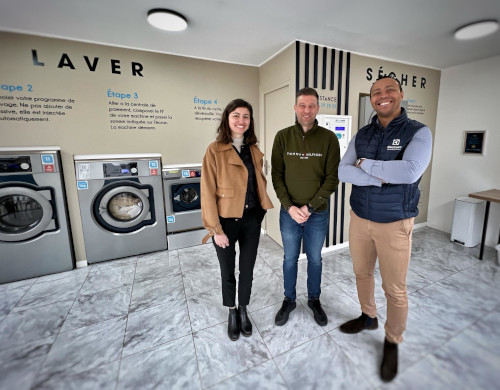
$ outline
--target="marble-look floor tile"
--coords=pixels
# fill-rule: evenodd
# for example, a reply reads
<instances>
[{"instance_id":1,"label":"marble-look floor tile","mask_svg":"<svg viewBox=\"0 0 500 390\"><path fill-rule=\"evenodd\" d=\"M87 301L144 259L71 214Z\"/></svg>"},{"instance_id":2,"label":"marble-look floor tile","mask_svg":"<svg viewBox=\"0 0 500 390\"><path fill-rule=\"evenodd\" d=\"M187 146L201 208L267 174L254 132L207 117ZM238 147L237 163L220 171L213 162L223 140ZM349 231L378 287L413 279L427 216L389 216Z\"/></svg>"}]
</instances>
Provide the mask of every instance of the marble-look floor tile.
<instances>
[{"instance_id":1,"label":"marble-look floor tile","mask_svg":"<svg viewBox=\"0 0 500 390\"><path fill-rule=\"evenodd\" d=\"M210 390L229 390L238 389L273 390L284 390L288 389L284 381L273 360L268 360L262 363L211 387Z\"/></svg>"},{"instance_id":2,"label":"marble-look floor tile","mask_svg":"<svg viewBox=\"0 0 500 390\"><path fill-rule=\"evenodd\" d=\"M159 279L148 280L140 283L134 284L132 293L132 297L129 311L133 312L150 307L159 305L176 300L181 300L185 298L183 283L181 274L175 274Z\"/></svg>"},{"instance_id":3,"label":"marble-look floor tile","mask_svg":"<svg viewBox=\"0 0 500 390\"><path fill-rule=\"evenodd\" d=\"M52 281L56 281L62 279L76 277L82 277L86 275L90 272L91 267L84 267L80 268L76 268L69 271L61 272L43 276L37 278L36 283L40 283Z\"/></svg>"},{"instance_id":4,"label":"marble-look floor tile","mask_svg":"<svg viewBox=\"0 0 500 390\"><path fill-rule=\"evenodd\" d=\"M338 328L331 331L328 334L333 340L349 358L357 368L369 381L372 385L372 388L381 386L383 383L379 376L379 371L382 358L385 333L383 328L383 324L379 319L379 328L375 330L361 332L357 334L346 334L341 332ZM404 367L400 364L398 368L399 372L403 371Z\"/></svg>"},{"instance_id":5,"label":"marble-look floor tile","mask_svg":"<svg viewBox=\"0 0 500 390\"><path fill-rule=\"evenodd\" d=\"M163 305L151 307L146 309L129 314L127 326L124 341L123 356L127 356L181 337L191 333L191 327L186 302L182 299L169 302Z\"/></svg>"},{"instance_id":6,"label":"marble-look floor tile","mask_svg":"<svg viewBox=\"0 0 500 390\"><path fill-rule=\"evenodd\" d=\"M179 260L181 267L183 273L195 270L206 267L211 267L219 264L217 258L215 249L213 244L205 244L207 245L194 246L194 247L179 249L178 252Z\"/></svg>"},{"instance_id":7,"label":"marble-look floor tile","mask_svg":"<svg viewBox=\"0 0 500 390\"><path fill-rule=\"evenodd\" d=\"M138 263L144 262L155 261L163 264L167 264L171 266L179 264L178 251L176 250L171 251L163 250L164 251L159 251L143 255L138 256Z\"/></svg>"},{"instance_id":8,"label":"marble-look floor tile","mask_svg":"<svg viewBox=\"0 0 500 390\"><path fill-rule=\"evenodd\" d=\"M328 254L323 257L323 263L322 274L333 282L336 282L351 278L354 276L353 266L351 258L343 255L335 254Z\"/></svg>"},{"instance_id":9,"label":"marble-look floor tile","mask_svg":"<svg viewBox=\"0 0 500 390\"><path fill-rule=\"evenodd\" d=\"M33 285L12 310L14 312L51 304L57 302L76 298L87 276L85 275L75 277L62 279L57 281L36 283Z\"/></svg>"},{"instance_id":10,"label":"marble-look floor tile","mask_svg":"<svg viewBox=\"0 0 500 390\"><path fill-rule=\"evenodd\" d=\"M371 385L354 363L350 360L326 333L281 355L274 358L288 385L289 389L305 390L334 389L372 389Z\"/></svg>"},{"instance_id":11,"label":"marble-look floor tile","mask_svg":"<svg viewBox=\"0 0 500 390\"><path fill-rule=\"evenodd\" d=\"M273 271L261 257L257 256L253 272L253 278L258 277L267 274L272 273ZM235 265L235 273L239 273L239 254L236 258Z\"/></svg>"},{"instance_id":12,"label":"marble-look floor tile","mask_svg":"<svg viewBox=\"0 0 500 390\"><path fill-rule=\"evenodd\" d=\"M500 351L500 333L498 329L500 322L500 311L497 309L487 314L480 318L463 333L467 333L474 344L481 348L487 349L499 356L498 351Z\"/></svg>"},{"instance_id":13,"label":"marble-look floor tile","mask_svg":"<svg viewBox=\"0 0 500 390\"><path fill-rule=\"evenodd\" d=\"M267 251L260 253L258 253L258 257L260 257L270 268L274 270L283 268L284 254L283 249L276 249L278 250Z\"/></svg>"},{"instance_id":14,"label":"marble-look floor tile","mask_svg":"<svg viewBox=\"0 0 500 390\"><path fill-rule=\"evenodd\" d=\"M349 277L336 282L334 283L338 286L352 299L358 304L359 312L361 309L359 303L359 301L356 284L356 278L354 274ZM375 286L374 293L376 306L378 311L385 310L387 303L386 297L384 292L382 288L382 283L381 279L380 274L374 273L375 282Z\"/></svg>"},{"instance_id":15,"label":"marble-look floor tile","mask_svg":"<svg viewBox=\"0 0 500 390\"><path fill-rule=\"evenodd\" d=\"M37 383L36 390L84 390L107 389L114 389L116 386L120 362L118 360L107 364L102 365L83 372L75 372L71 371L59 373L46 379L44 382Z\"/></svg>"},{"instance_id":16,"label":"marble-look floor tile","mask_svg":"<svg viewBox=\"0 0 500 390\"><path fill-rule=\"evenodd\" d=\"M42 339L24 344L14 346L10 348L0 351L0 389L13 389L17 390L30 389L37 373L41 365L45 359L56 336L51 337Z\"/></svg>"},{"instance_id":17,"label":"marble-look floor tile","mask_svg":"<svg viewBox=\"0 0 500 390\"><path fill-rule=\"evenodd\" d=\"M412 255L410 262L409 269L425 277L432 282L436 282L457 272L453 269L445 265L428 258L427 253L424 255Z\"/></svg>"},{"instance_id":18,"label":"marble-look floor tile","mask_svg":"<svg viewBox=\"0 0 500 390\"><path fill-rule=\"evenodd\" d=\"M433 244L434 248L445 245L449 244L451 241L451 234L428 227L424 229L415 229L412 236L413 241L422 241L427 242Z\"/></svg>"},{"instance_id":19,"label":"marble-look floor tile","mask_svg":"<svg viewBox=\"0 0 500 390\"><path fill-rule=\"evenodd\" d=\"M451 377L457 372L461 373L460 380L455 380L456 385L466 389L492 389L498 387L500 379L500 357L497 352L476 344L472 335L475 331L467 330L450 340L448 343L434 352L433 357L441 371L448 373L446 376Z\"/></svg>"},{"instance_id":20,"label":"marble-look floor tile","mask_svg":"<svg viewBox=\"0 0 500 390\"><path fill-rule=\"evenodd\" d=\"M307 258L298 262L298 268L296 286L296 297L303 294L307 294L307 282L308 274L307 269L308 265ZM323 289L327 286L333 283L325 274L322 274L321 283L321 289ZM274 271L284 284L283 269L278 269Z\"/></svg>"},{"instance_id":21,"label":"marble-look floor tile","mask_svg":"<svg viewBox=\"0 0 500 390\"><path fill-rule=\"evenodd\" d=\"M272 356L276 356L325 333L324 328L318 325L310 314L301 302L297 300L295 309L290 314L288 322L282 326L275 326L275 318L276 314L281 307L281 303L276 305L270 306L252 313L252 317L253 321Z\"/></svg>"},{"instance_id":22,"label":"marble-look floor tile","mask_svg":"<svg viewBox=\"0 0 500 390\"><path fill-rule=\"evenodd\" d=\"M258 331L254 329L253 334L249 337L241 337L235 342L230 340L227 335L227 324L223 323L193 334L201 380L204 387L209 386L246 370L254 366L267 360L271 357Z\"/></svg>"},{"instance_id":23,"label":"marble-look floor tile","mask_svg":"<svg viewBox=\"0 0 500 390\"><path fill-rule=\"evenodd\" d=\"M274 273L267 274L254 278L252 285L252 292L250 302L247 309L251 312L255 311L267 306L273 305L279 302L282 302L284 298L284 289L282 280Z\"/></svg>"},{"instance_id":24,"label":"marble-look floor tile","mask_svg":"<svg viewBox=\"0 0 500 390\"><path fill-rule=\"evenodd\" d=\"M332 284L322 289L321 297L320 298L321 304L328 318L328 324L322 328L327 332L338 327L346 321L359 317L361 311L358 303L346 294L341 288L334 284ZM307 295L302 295L297 298L304 306L309 313L314 318L312 311L308 306Z\"/></svg>"},{"instance_id":25,"label":"marble-look floor tile","mask_svg":"<svg viewBox=\"0 0 500 390\"><path fill-rule=\"evenodd\" d=\"M121 317L98 323L82 328L64 333L60 333L57 337L35 381L35 387L38 385L42 386L45 382L52 382L57 383L59 377L65 378L69 375L91 370L112 362L117 361L120 357L125 329L126 321L126 317Z\"/></svg>"},{"instance_id":26,"label":"marble-look floor tile","mask_svg":"<svg viewBox=\"0 0 500 390\"><path fill-rule=\"evenodd\" d=\"M10 313L0 324L0 350L13 346L48 337L57 334L63 323L73 303L73 300L66 300L28 310Z\"/></svg>"},{"instance_id":27,"label":"marble-look floor tile","mask_svg":"<svg viewBox=\"0 0 500 390\"><path fill-rule=\"evenodd\" d=\"M426 253L425 256L429 259L445 266L450 269L454 270L455 272L463 270L477 264L479 260L473 257L469 254L465 252L459 250L459 245L451 243L445 246L437 248L433 250Z\"/></svg>"},{"instance_id":28,"label":"marble-look floor tile","mask_svg":"<svg viewBox=\"0 0 500 390\"><path fill-rule=\"evenodd\" d=\"M81 294L92 294L98 292L117 288L134 284L133 283L136 267L136 263L132 263L127 265L103 269L93 270L89 273L88 277L82 287Z\"/></svg>"},{"instance_id":29,"label":"marble-look floor tile","mask_svg":"<svg viewBox=\"0 0 500 390\"><path fill-rule=\"evenodd\" d=\"M84 295L80 294L74 303L60 332L64 332L90 325L94 323L105 321L117 317L121 317L128 314L131 296L132 286L127 286L115 289L103 291L93 294Z\"/></svg>"},{"instance_id":30,"label":"marble-look floor tile","mask_svg":"<svg viewBox=\"0 0 500 390\"><path fill-rule=\"evenodd\" d=\"M90 271L94 272L100 270L101 270L118 267L134 265L137 263L138 258L137 256L133 256L131 257L121 258L95 263L90 266Z\"/></svg>"},{"instance_id":31,"label":"marble-look floor tile","mask_svg":"<svg viewBox=\"0 0 500 390\"><path fill-rule=\"evenodd\" d=\"M36 281L36 279L31 279L26 281L16 282L0 285L0 316L6 315L10 312L26 293L30 288Z\"/></svg>"},{"instance_id":32,"label":"marble-look floor tile","mask_svg":"<svg viewBox=\"0 0 500 390\"><path fill-rule=\"evenodd\" d=\"M192 331L198 331L212 326L214 325L228 320L228 308L222 305L222 293L220 288L217 289L211 290L204 293L195 295L187 298L187 302L191 321Z\"/></svg>"},{"instance_id":33,"label":"marble-look floor tile","mask_svg":"<svg viewBox=\"0 0 500 390\"><path fill-rule=\"evenodd\" d=\"M411 269L408 270L406 281L407 283L407 293L408 295L412 293L428 286L434 283L424 276L420 275L419 273L415 272ZM411 261L410 263L410 269L411 267Z\"/></svg>"},{"instance_id":34,"label":"marble-look floor tile","mask_svg":"<svg viewBox=\"0 0 500 390\"><path fill-rule=\"evenodd\" d=\"M206 265L202 267L186 271L182 271L185 293L187 297L194 295L215 289L216 288L221 288L221 283L220 268L217 261L217 264Z\"/></svg>"},{"instance_id":35,"label":"marble-look floor tile","mask_svg":"<svg viewBox=\"0 0 500 390\"><path fill-rule=\"evenodd\" d=\"M168 253L166 259L167 260L160 259L156 259L145 261L138 262L135 275L134 283L139 283L147 280L154 279L162 278L173 274L180 273L181 270L179 262L175 262L174 261L172 265L168 260Z\"/></svg>"},{"instance_id":36,"label":"marble-look floor tile","mask_svg":"<svg viewBox=\"0 0 500 390\"><path fill-rule=\"evenodd\" d=\"M189 335L154 348L122 358L117 389L143 390L154 389L191 389L196 390L201 389L200 380L197 367L197 361L192 336Z\"/></svg>"},{"instance_id":37,"label":"marble-look floor tile","mask_svg":"<svg viewBox=\"0 0 500 390\"><path fill-rule=\"evenodd\" d=\"M276 242L268 236L266 235L261 235L259 243L258 252L258 254L264 257L269 253L270 253L274 252L278 250L282 250L282 247Z\"/></svg>"}]
</instances>

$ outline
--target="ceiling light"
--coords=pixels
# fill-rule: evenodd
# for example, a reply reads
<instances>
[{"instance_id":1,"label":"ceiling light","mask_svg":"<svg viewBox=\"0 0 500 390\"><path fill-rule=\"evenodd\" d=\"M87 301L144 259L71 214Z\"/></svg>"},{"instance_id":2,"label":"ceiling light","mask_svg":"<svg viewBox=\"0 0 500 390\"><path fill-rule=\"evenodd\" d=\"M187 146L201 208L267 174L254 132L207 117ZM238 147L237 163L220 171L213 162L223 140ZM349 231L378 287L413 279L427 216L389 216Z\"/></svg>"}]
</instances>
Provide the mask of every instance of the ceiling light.
<instances>
[{"instance_id":1,"label":"ceiling light","mask_svg":"<svg viewBox=\"0 0 500 390\"><path fill-rule=\"evenodd\" d=\"M461 27L455 33L455 38L461 40L467 40L472 39L481 38L488 35L493 33L498 30L499 26L498 21L494 20L487 20L483 21L477 22Z\"/></svg>"},{"instance_id":2,"label":"ceiling light","mask_svg":"<svg viewBox=\"0 0 500 390\"><path fill-rule=\"evenodd\" d=\"M163 9L153 9L148 12L147 22L157 28L168 31L184 31L187 27L187 21L184 16L174 11Z\"/></svg>"}]
</instances>

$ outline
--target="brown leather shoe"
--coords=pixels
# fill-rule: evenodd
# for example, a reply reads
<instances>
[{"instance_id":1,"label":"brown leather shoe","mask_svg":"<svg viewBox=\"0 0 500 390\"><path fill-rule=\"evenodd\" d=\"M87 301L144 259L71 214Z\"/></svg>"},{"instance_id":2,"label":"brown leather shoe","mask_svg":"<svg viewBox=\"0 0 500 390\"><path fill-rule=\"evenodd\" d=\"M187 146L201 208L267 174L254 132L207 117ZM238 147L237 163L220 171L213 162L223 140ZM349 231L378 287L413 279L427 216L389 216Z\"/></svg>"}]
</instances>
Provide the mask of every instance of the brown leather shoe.
<instances>
[{"instance_id":1,"label":"brown leather shoe","mask_svg":"<svg viewBox=\"0 0 500 390\"><path fill-rule=\"evenodd\" d=\"M340 330L344 333L353 334L361 332L363 330L374 330L378 328L378 321L377 317L373 318L370 317L363 312L360 317L349 321L345 323L340 326Z\"/></svg>"}]
</instances>

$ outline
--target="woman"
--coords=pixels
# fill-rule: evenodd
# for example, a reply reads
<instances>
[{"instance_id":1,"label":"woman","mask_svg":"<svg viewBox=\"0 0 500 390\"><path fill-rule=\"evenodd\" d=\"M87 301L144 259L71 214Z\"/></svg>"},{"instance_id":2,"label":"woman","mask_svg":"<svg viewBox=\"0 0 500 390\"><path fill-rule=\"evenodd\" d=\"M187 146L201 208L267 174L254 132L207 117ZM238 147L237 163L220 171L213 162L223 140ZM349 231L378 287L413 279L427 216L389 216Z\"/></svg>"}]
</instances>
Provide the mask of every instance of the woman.
<instances>
[{"instance_id":1,"label":"woman","mask_svg":"<svg viewBox=\"0 0 500 390\"><path fill-rule=\"evenodd\" d=\"M266 192L266 181L263 171L263 153L259 150L255 133L252 106L241 98L230 102L224 110L217 132L216 141L210 144L203 159L201 182L201 206L203 223L208 232L202 243L205 243L212 236L220 265L221 272L223 305L229 307L228 328L228 337L234 341L238 339L240 333L247 337L252 334L252 325L247 314L247 306L250 299L254 268L259 240L261 223L267 210L273 206ZM239 244L240 254L239 259L238 310L236 306L235 249L236 240Z\"/></svg>"}]
</instances>

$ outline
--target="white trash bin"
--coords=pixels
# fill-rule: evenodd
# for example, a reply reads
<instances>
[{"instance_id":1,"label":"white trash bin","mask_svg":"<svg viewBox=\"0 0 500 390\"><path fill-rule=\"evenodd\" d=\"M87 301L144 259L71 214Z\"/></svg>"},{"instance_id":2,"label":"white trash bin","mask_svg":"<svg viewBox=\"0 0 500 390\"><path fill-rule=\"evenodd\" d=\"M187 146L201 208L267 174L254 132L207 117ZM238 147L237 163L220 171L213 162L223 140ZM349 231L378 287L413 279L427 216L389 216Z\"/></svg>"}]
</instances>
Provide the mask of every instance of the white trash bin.
<instances>
[{"instance_id":1,"label":"white trash bin","mask_svg":"<svg viewBox=\"0 0 500 390\"><path fill-rule=\"evenodd\" d=\"M500 267L500 244L498 245L496 245L495 248L497 252L497 262Z\"/></svg>"}]
</instances>

